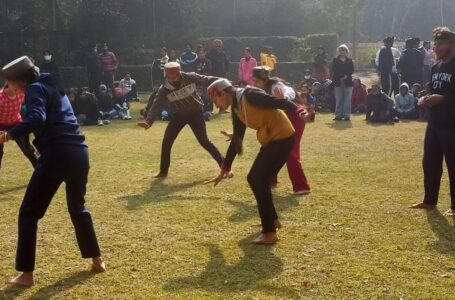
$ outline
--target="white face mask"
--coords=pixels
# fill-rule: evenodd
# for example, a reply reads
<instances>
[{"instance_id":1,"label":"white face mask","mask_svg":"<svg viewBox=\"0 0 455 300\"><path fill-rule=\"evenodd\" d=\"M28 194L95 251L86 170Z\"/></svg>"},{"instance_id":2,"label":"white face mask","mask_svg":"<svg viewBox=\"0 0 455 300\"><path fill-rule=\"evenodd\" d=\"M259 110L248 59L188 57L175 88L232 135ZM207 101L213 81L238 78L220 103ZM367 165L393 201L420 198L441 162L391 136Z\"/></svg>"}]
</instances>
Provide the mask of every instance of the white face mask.
<instances>
[{"instance_id":1,"label":"white face mask","mask_svg":"<svg viewBox=\"0 0 455 300\"><path fill-rule=\"evenodd\" d=\"M306 79L310 79L312 77L309 75L305 75L304 78Z\"/></svg>"},{"instance_id":2,"label":"white face mask","mask_svg":"<svg viewBox=\"0 0 455 300\"><path fill-rule=\"evenodd\" d=\"M44 58L46 62L50 62L52 58L52 55L45 55Z\"/></svg>"}]
</instances>

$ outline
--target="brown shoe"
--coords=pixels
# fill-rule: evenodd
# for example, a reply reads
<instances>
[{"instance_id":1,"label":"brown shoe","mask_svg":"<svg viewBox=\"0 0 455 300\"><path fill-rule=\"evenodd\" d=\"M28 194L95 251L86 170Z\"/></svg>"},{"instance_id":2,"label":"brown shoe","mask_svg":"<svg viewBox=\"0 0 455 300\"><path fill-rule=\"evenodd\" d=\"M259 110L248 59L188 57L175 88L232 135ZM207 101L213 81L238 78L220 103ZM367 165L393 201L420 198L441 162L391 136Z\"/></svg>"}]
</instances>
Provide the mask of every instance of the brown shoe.
<instances>
[{"instance_id":1,"label":"brown shoe","mask_svg":"<svg viewBox=\"0 0 455 300\"><path fill-rule=\"evenodd\" d=\"M432 210L436 208L436 205L434 205L423 203L419 203L417 204L416 204L409 206L409 208L414 209L419 209Z\"/></svg>"},{"instance_id":2,"label":"brown shoe","mask_svg":"<svg viewBox=\"0 0 455 300\"><path fill-rule=\"evenodd\" d=\"M274 232L270 232L268 233L263 233L251 242L254 244L257 245L271 245L275 244L278 240L277 234Z\"/></svg>"}]
</instances>

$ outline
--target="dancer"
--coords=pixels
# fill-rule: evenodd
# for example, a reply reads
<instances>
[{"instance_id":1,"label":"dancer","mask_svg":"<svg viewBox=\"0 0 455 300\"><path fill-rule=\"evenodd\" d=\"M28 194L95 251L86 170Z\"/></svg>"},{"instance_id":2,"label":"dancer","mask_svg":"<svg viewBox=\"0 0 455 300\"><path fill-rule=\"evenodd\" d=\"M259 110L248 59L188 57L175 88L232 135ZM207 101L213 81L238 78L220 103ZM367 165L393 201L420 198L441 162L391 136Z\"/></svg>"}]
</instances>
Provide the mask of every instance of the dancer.
<instances>
[{"instance_id":1,"label":"dancer","mask_svg":"<svg viewBox=\"0 0 455 300\"><path fill-rule=\"evenodd\" d=\"M155 176L155 178L162 178L167 176L170 165L171 153L171 149L175 140L183 128L187 125L189 125L201 146L208 151L220 167L224 160L223 156L212 142L208 139L206 126L203 115L203 102L197 92L197 86L207 86L219 78L213 77L205 76L194 73L186 73L182 72L179 64L175 62L170 62L165 65L165 84L161 86L158 92L157 97L147 115L146 122L138 122L138 126L148 130L164 108L169 104L172 112L172 117L165 131L162 145L160 170Z\"/></svg>"},{"instance_id":2,"label":"dancer","mask_svg":"<svg viewBox=\"0 0 455 300\"><path fill-rule=\"evenodd\" d=\"M447 216L455 216L455 99L455 33L444 27L440 27L433 30L435 44L434 51L439 62L432 68L432 72L430 88L430 94L419 99L419 105L428 108L429 114L428 124L425 138L423 164L425 195L423 203L416 204L410 207L417 209L435 209L438 202L441 178L443 170L443 159L445 158L449 176L451 201L451 208L444 214Z\"/></svg>"},{"instance_id":3,"label":"dancer","mask_svg":"<svg viewBox=\"0 0 455 300\"><path fill-rule=\"evenodd\" d=\"M0 90L0 130L3 131L8 130L18 124L22 122L21 110L24 99L24 94L15 92L6 86ZM36 152L33 146L30 144L29 135L25 135L16 139L15 141L21 150L28 159L34 168L37 161ZM0 169L4 152L4 145L0 143Z\"/></svg>"},{"instance_id":4,"label":"dancer","mask_svg":"<svg viewBox=\"0 0 455 300\"><path fill-rule=\"evenodd\" d=\"M208 95L217 107L227 109L230 105L232 109L233 129L233 137L230 143L225 160L221 168L219 175L210 180L206 181L206 184L214 183L215 186L228 176L235 156L242 153L242 143L247 126L257 131L257 138L262 146L255 160L247 178L257 202L262 228L262 234L252 242L256 244L275 244L278 240L276 229L281 227L273 202L270 178L276 175L285 163L295 144L295 130L283 110L295 112L303 119L307 118L307 113L292 102L281 100L267 94L262 90L250 87L238 89L233 87L227 79L219 79L210 85L208 89Z\"/></svg>"},{"instance_id":5,"label":"dancer","mask_svg":"<svg viewBox=\"0 0 455 300\"><path fill-rule=\"evenodd\" d=\"M300 146L306 123L299 116L295 111L287 111L286 113L295 130L295 143L286 163L290 180L291 180L294 194L297 195L306 195L310 193L311 189L302 167L300 155ZM270 69L267 67L253 67L252 82L254 86L263 90L267 93L281 99L292 102L296 105L296 94L294 90L281 79L276 77L270 77ZM272 179L272 184L277 183L277 179L275 175Z\"/></svg>"},{"instance_id":6,"label":"dancer","mask_svg":"<svg viewBox=\"0 0 455 300\"><path fill-rule=\"evenodd\" d=\"M92 258L92 267L95 271L102 272L106 270L100 255L100 251L91 216L84 204L89 165L88 150L67 97L59 92L55 86L50 84L52 81L49 75L40 77L29 57L24 56L13 61L3 67L2 72L9 88L16 92L25 93L25 100L27 111L25 120L7 131L0 131L0 144L17 139L30 133L34 133L35 137L34 143L41 155L29 183L19 212L18 239L16 262L16 269L23 273L17 277L10 280L9 283L28 287L34 285L34 274L38 221L43 217L52 199L62 182L66 183L67 202L70 216L75 229L77 241L83 258Z\"/></svg>"}]
</instances>

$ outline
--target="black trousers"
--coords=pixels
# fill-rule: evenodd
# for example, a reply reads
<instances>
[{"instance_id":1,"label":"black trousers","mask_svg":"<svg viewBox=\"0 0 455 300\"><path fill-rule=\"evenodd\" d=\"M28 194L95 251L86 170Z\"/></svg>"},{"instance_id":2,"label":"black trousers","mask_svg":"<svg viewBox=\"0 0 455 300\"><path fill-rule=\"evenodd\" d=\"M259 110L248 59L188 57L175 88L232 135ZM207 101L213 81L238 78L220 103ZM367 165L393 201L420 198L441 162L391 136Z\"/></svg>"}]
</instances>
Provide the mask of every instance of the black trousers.
<instances>
[{"instance_id":1,"label":"black trousers","mask_svg":"<svg viewBox=\"0 0 455 300\"><path fill-rule=\"evenodd\" d=\"M30 272L34 270L36 252L37 230L38 221L43 217L53 197L61 184L65 182L68 209L75 231L77 242L83 258L100 257L100 251L90 213L84 205L89 164L88 148L76 146L52 146L41 153L38 163L28 185L19 213L17 257L16 255L16 270L23 272Z\"/></svg>"},{"instance_id":2,"label":"black trousers","mask_svg":"<svg viewBox=\"0 0 455 300\"><path fill-rule=\"evenodd\" d=\"M22 152L27 158L29 160L33 167L35 167L37 163L37 159L35 153L36 152L34 147L32 146L30 142L29 135L19 137L15 139L16 144L17 144ZM2 160L4 153L4 145L0 143L0 167L1 169ZM0 126L0 130L7 130L11 128L11 126Z\"/></svg>"},{"instance_id":3,"label":"black trousers","mask_svg":"<svg viewBox=\"0 0 455 300\"><path fill-rule=\"evenodd\" d=\"M274 221L278 219L278 217L273 203L271 186L270 181L279 172L286 162L290 154L295 142L295 138L293 134L292 136L284 140L274 141L263 147L260 150L247 177L248 182L255 196L257 202L259 214L261 219L262 231L264 233L276 231Z\"/></svg>"},{"instance_id":4,"label":"black trousers","mask_svg":"<svg viewBox=\"0 0 455 300\"><path fill-rule=\"evenodd\" d=\"M186 116L174 115L170 121L165 131L162 145L160 173L167 174L169 169L171 156L171 150L175 140L181 131L186 125L190 126L200 145L206 150L207 150L220 167L225 159L220 152L212 142L208 138L206 126L202 111L197 113Z\"/></svg>"},{"instance_id":5,"label":"black trousers","mask_svg":"<svg viewBox=\"0 0 455 300\"><path fill-rule=\"evenodd\" d=\"M423 162L424 178L425 194L424 203L435 205L438 203L440 184L443 171L443 159L445 159L448 170L450 184L451 208L455 210L455 130L446 128L437 127L430 125L427 127L424 145L424 153Z\"/></svg>"},{"instance_id":6,"label":"black trousers","mask_svg":"<svg viewBox=\"0 0 455 300\"><path fill-rule=\"evenodd\" d=\"M88 75L89 91L94 94L98 94L98 90L101 83L102 76L101 73L93 73L89 72Z\"/></svg>"},{"instance_id":7,"label":"black trousers","mask_svg":"<svg viewBox=\"0 0 455 300\"><path fill-rule=\"evenodd\" d=\"M383 73L385 74L380 74L380 79L382 88L384 92L385 93L389 96L395 95L399 93L399 87L400 83L399 82L399 78L397 73Z\"/></svg>"},{"instance_id":8,"label":"black trousers","mask_svg":"<svg viewBox=\"0 0 455 300\"><path fill-rule=\"evenodd\" d=\"M102 75L102 83L106 85L110 90L112 92L113 92L114 86L114 72L104 72Z\"/></svg>"}]
</instances>

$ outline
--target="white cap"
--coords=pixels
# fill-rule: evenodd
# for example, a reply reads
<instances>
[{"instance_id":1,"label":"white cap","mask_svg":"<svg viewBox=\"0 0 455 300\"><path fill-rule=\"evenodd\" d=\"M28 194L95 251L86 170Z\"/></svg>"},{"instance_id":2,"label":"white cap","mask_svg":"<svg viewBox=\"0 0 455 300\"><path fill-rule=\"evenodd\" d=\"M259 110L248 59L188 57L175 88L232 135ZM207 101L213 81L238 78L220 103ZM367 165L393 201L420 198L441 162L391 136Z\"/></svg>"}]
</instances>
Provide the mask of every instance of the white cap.
<instances>
[{"instance_id":1,"label":"white cap","mask_svg":"<svg viewBox=\"0 0 455 300\"><path fill-rule=\"evenodd\" d=\"M207 89L208 94L209 98L211 98L222 91L229 87L232 87L232 85L230 81L224 78L220 78L211 84Z\"/></svg>"}]
</instances>

